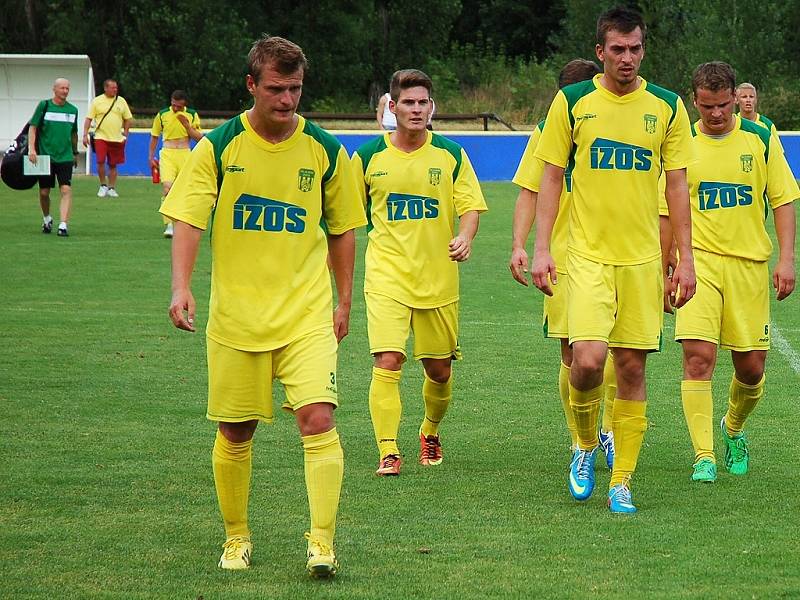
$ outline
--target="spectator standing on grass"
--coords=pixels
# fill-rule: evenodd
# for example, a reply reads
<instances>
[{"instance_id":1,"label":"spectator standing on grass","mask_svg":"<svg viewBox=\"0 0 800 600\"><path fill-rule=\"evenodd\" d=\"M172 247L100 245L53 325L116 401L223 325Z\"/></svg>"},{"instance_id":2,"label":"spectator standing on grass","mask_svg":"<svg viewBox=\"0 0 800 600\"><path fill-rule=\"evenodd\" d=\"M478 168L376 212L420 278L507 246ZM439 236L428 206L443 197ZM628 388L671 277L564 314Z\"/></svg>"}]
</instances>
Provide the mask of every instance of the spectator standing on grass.
<instances>
[{"instance_id":1,"label":"spectator standing on grass","mask_svg":"<svg viewBox=\"0 0 800 600\"><path fill-rule=\"evenodd\" d=\"M71 182L73 169L77 160L77 131L78 108L67 101L71 83L65 78L58 78L53 83L53 99L43 100L38 104L30 121L28 157L33 164L37 163L39 154L50 156L50 174L38 178L40 206L43 216L42 233L51 234L53 220L50 214L50 192L57 178L60 192L60 222L58 228L58 236L64 237L68 236L68 223L72 200Z\"/></svg>"},{"instance_id":2,"label":"spectator standing on grass","mask_svg":"<svg viewBox=\"0 0 800 600\"><path fill-rule=\"evenodd\" d=\"M190 284L202 232L211 226L212 289L207 338L209 388L207 418L219 423L212 454L215 488L227 536L218 565L224 569L248 569L253 548L248 516L253 437L259 421L272 422L272 383L275 378L283 383L286 397L282 407L294 415L302 442L311 528L306 535L307 569L312 576L329 577L339 568L334 551L334 534L343 473L343 453L333 414L338 405L337 344L348 333L355 250L354 228L367 224L346 151L334 137L296 113L308 64L300 47L281 37L263 37L254 43L247 57L246 86L254 101L253 107L220 126L198 142L160 211L174 222L171 318L177 328L194 332L195 303ZM325 259L329 256L336 288L337 307L332 307L331 275ZM283 528L273 521L270 531Z\"/></svg>"},{"instance_id":3,"label":"spectator standing on grass","mask_svg":"<svg viewBox=\"0 0 800 600\"><path fill-rule=\"evenodd\" d=\"M103 85L105 92L92 100L83 128L83 146L88 147L91 143L89 131L93 121L95 125L93 150L96 154L97 168L100 186L96 196L118 198L116 187L118 172L117 167L125 162L125 146L132 120L132 114L125 99L118 95L118 83L112 79L106 79ZM108 164L108 179L106 175L106 164Z\"/></svg>"},{"instance_id":4,"label":"spectator standing on grass","mask_svg":"<svg viewBox=\"0 0 800 600\"><path fill-rule=\"evenodd\" d=\"M180 171L190 156L190 140L198 141L203 137L198 113L193 108L187 108L188 98L183 90L176 90L171 93L170 105L162 110L155 116L151 130L151 138L149 147L148 160L151 168L159 170L162 189L161 201L162 205ZM172 221L162 214L165 227L164 238L172 238L174 229ZM155 160L155 152L159 137L162 137L162 147L159 153L159 161Z\"/></svg>"}]
</instances>

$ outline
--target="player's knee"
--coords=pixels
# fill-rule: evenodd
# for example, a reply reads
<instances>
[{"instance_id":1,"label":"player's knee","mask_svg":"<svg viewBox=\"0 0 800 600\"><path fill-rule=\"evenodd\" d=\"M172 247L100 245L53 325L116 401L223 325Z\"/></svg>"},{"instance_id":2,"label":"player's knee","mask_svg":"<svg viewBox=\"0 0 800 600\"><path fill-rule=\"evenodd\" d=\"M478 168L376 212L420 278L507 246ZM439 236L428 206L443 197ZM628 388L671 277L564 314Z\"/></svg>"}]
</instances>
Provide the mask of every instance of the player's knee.
<instances>
[{"instance_id":1,"label":"player's knee","mask_svg":"<svg viewBox=\"0 0 800 600\"><path fill-rule=\"evenodd\" d=\"M447 382L450 378L452 373L452 366L448 363L446 364L434 364L425 366L425 371L428 378L436 383L442 384Z\"/></svg>"},{"instance_id":2,"label":"player's knee","mask_svg":"<svg viewBox=\"0 0 800 600\"><path fill-rule=\"evenodd\" d=\"M737 365L735 370L737 380L746 385L755 385L759 383L764 375L765 365L763 361L755 360L750 360L743 364Z\"/></svg>"},{"instance_id":3,"label":"player's knee","mask_svg":"<svg viewBox=\"0 0 800 600\"><path fill-rule=\"evenodd\" d=\"M405 357L400 352L382 352L374 354L374 365L379 368L391 371L397 371L401 370Z\"/></svg>"},{"instance_id":4,"label":"player's knee","mask_svg":"<svg viewBox=\"0 0 800 600\"><path fill-rule=\"evenodd\" d=\"M604 361L599 359L592 354L584 353L573 353L571 364L571 371L580 383L584 383L593 382L602 379L604 368Z\"/></svg>"},{"instance_id":5,"label":"player's knee","mask_svg":"<svg viewBox=\"0 0 800 600\"><path fill-rule=\"evenodd\" d=\"M315 435L326 432L334 428L333 407L330 403L324 402L320 402L305 406L295 411L295 414L301 436Z\"/></svg>"},{"instance_id":6,"label":"player's knee","mask_svg":"<svg viewBox=\"0 0 800 600\"><path fill-rule=\"evenodd\" d=\"M256 420L241 422L219 422L218 426L219 430L226 439L233 443L243 443L249 441L253 436L259 421Z\"/></svg>"},{"instance_id":7,"label":"player's knee","mask_svg":"<svg viewBox=\"0 0 800 600\"><path fill-rule=\"evenodd\" d=\"M684 362L685 378L692 380L709 380L713 374L714 362L713 358L701 353L694 353L686 355Z\"/></svg>"}]
</instances>

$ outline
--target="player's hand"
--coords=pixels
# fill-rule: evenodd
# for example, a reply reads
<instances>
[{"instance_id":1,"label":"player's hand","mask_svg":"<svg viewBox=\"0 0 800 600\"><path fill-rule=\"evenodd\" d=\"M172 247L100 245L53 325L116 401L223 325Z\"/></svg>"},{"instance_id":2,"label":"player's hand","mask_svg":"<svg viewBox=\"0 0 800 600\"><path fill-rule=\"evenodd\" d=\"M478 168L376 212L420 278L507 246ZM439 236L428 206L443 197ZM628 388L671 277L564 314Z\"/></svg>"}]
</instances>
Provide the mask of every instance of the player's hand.
<instances>
[{"instance_id":1,"label":"player's hand","mask_svg":"<svg viewBox=\"0 0 800 600\"><path fill-rule=\"evenodd\" d=\"M465 237L458 235L451 240L448 245L449 251L449 256L450 260L458 262L463 262L467 260L471 253L471 241Z\"/></svg>"},{"instance_id":2,"label":"player's hand","mask_svg":"<svg viewBox=\"0 0 800 600\"><path fill-rule=\"evenodd\" d=\"M150 158L149 161L149 167L150 165L151 169L155 169L158 168L159 165L158 160L157 162L155 158Z\"/></svg>"},{"instance_id":3,"label":"player's hand","mask_svg":"<svg viewBox=\"0 0 800 600\"><path fill-rule=\"evenodd\" d=\"M779 260L773 272L773 285L776 291L777 300L780 301L787 297L794 291L796 278L794 263L790 261Z\"/></svg>"},{"instance_id":4,"label":"player's hand","mask_svg":"<svg viewBox=\"0 0 800 600\"><path fill-rule=\"evenodd\" d=\"M73 167L76 168L77 168L78 164L78 156L77 154L73 154Z\"/></svg>"},{"instance_id":5,"label":"player's hand","mask_svg":"<svg viewBox=\"0 0 800 600\"><path fill-rule=\"evenodd\" d=\"M672 278L671 273L664 276L663 297L663 311L669 314L673 314L674 310L671 302L675 294L675 289L672 283Z\"/></svg>"},{"instance_id":6,"label":"player's hand","mask_svg":"<svg viewBox=\"0 0 800 600\"><path fill-rule=\"evenodd\" d=\"M531 268L532 281L538 289L548 296L553 296L551 285L557 285L557 273L555 263L549 251L544 250L535 252Z\"/></svg>"},{"instance_id":7,"label":"player's hand","mask_svg":"<svg viewBox=\"0 0 800 600\"><path fill-rule=\"evenodd\" d=\"M28 151L28 157L31 163L31 164L36 165L38 160L38 156L36 151L32 149Z\"/></svg>"},{"instance_id":8,"label":"player's hand","mask_svg":"<svg viewBox=\"0 0 800 600\"><path fill-rule=\"evenodd\" d=\"M671 306L675 308L680 308L686 304L694 295L696 290L696 279L693 258L682 257L678 263L673 273L671 282L673 287L669 298Z\"/></svg>"},{"instance_id":9,"label":"player's hand","mask_svg":"<svg viewBox=\"0 0 800 600\"><path fill-rule=\"evenodd\" d=\"M169 309L169 316L176 328L191 332L195 331L194 323L195 315L195 301L190 290L186 289L173 292L171 303Z\"/></svg>"},{"instance_id":10,"label":"player's hand","mask_svg":"<svg viewBox=\"0 0 800 600\"><path fill-rule=\"evenodd\" d=\"M528 280L528 274L529 258L527 253L522 247L513 249L509 263L509 267L514 280L527 287L529 285Z\"/></svg>"},{"instance_id":11,"label":"player's hand","mask_svg":"<svg viewBox=\"0 0 800 600\"><path fill-rule=\"evenodd\" d=\"M190 125L189 121L185 114L181 113L183 112L180 112L176 113L176 118L187 130Z\"/></svg>"},{"instance_id":12,"label":"player's hand","mask_svg":"<svg viewBox=\"0 0 800 600\"><path fill-rule=\"evenodd\" d=\"M88 134L84 134L82 138L82 143L85 148L88 148L89 146L89 138Z\"/></svg>"},{"instance_id":13,"label":"player's hand","mask_svg":"<svg viewBox=\"0 0 800 600\"><path fill-rule=\"evenodd\" d=\"M334 333L336 337L337 343L340 343L342 339L348 335L349 329L350 307L339 304L336 305L333 316Z\"/></svg>"}]
</instances>

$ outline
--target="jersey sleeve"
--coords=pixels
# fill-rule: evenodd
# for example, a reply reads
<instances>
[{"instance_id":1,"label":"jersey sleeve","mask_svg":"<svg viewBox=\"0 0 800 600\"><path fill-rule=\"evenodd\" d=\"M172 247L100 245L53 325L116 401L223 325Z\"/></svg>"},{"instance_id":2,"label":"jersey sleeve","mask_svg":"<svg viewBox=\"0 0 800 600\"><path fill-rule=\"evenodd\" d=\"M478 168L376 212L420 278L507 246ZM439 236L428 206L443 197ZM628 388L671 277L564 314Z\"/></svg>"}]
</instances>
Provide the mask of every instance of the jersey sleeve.
<instances>
[{"instance_id":1,"label":"jersey sleeve","mask_svg":"<svg viewBox=\"0 0 800 600\"><path fill-rule=\"evenodd\" d=\"M87 113L87 118L94 120L96 118L97 114L97 98L96 98L91 101L88 112Z\"/></svg>"},{"instance_id":2,"label":"jersey sleeve","mask_svg":"<svg viewBox=\"0 0 800 600\"><path fill-rule=\"evenodd\" d=\"M356 188L356 179L353 174L350 160L343 146L340 146L336 156L336 164L333 174L324 184L324 193L323 218L327 227L328 233L338 235L359 227L366 225L365 213Z\"/></svg>"},{"instance_id":3,"label":"jersey sleeve","mask_svg":"<svg viewBox=\"0 0 800 600\"><path fill-rule=\"evenodd\" d=\"M543 171L544 164L542 160L535 157L534 155L541 137L541 130L538 125L534 130L529 138L517 169L512 181L518 186L538 193L540 183Z\"/></svg>"},{"instance_id":4,"label":"jersey sleeve","mask_svg":"<svg viewBox=\"0 0 800 600\"><path fill-rule=\"evenodd\" d=\"M35 109L34 113L29 122L30 125L39 128L41 128L46 110L47 101L44 100L39 102Z\"/></svg>"},{"instance_id":5,"label":"jersey sleeve","mask_svg":"<svg viewBox=\"0 0 800 600\"><path fill-rule=\"evenodd\" d=\"M131 112L127 102L124 98L119 98L122 105L122 116L123 120L128 120L134 118Z\"/></svg>"},{"instance_id":6,"label":"jersey sleeve","mask_svg":"<svg viewBox=\"0 0 800 600\"><path fill-rule=\"evenodd\" d=\"M356 193L365 211L367 207L367 190L365 178L365 171L363 162L361 157L356 150L352 156L351 167Z\"/></svg>"},{"instance_id":7,"label":"jersey sleeve","mask_svg":"<svg viewBox=\"0 0 800 600\"><path fill-rule=\"evenodd\" d=\"M566 169L572 147L572 128L570 123L568 103L563 91L559 90L550 107L540 139L534 156L546 162Z\"/></svg>"},{"instance_id":8,"label":"jersey sleeve","mask_svg":"<svg viewBox=\"0 0 800 600\"><path fill-rule=\"evenodd\" d=\"M171 219L181 221L203 230L207 228L210 215L216 203L218 195L217 166L215 162L213 144L206 138L202 138L191 153L186 165L182 168L160 210L162 214Z\"/></svg>"},{"instance_id":9,"label":"jersey sleeve","mask_svg":"<svg viewBox=\"0 0 800 600\"><path fill-rule=\"evenodd\" d=\"M160 136L163 130L162 125L162 120L160 114L156 114L154 118L153 123L151 130L151 136L156 138Z\"/></svg>"},{"instance_id":10,"label":"jersey sleeve","mask_svg":"<svg viewBox=\"0 0 800 600\"><path fill-rule=\"evenodd\" d=\"M769 142L770 146L767 167L767 188L766 193L770 208L774 209L797 200L800 195L800 189L783 153L780 143L775 135L771 135Z\"/></svg>"},{"instance_id":11,"label":"jersey sleeve","mask_svg":"<svg viewBox=\"0 0 800 600\"><path fill-rule=\"evenodd\" d=\"M658 181L658 206L659 216L664 216L669 217L669 212L668 205L666 199L666 174L662 171Z\"/></svg>"},{"instance_id":12,"label":"jersey sleeve","mask_svg":"<svg viewBox=\"0 0 800 600\"><path fill-rule=\"evenodd\" d=\"M676 104L676 112L672 121L668 127L662 147L661 158L664 170L668 171L686 168L695 161L692 142L691 127L687 112L682 100L678 98Z\"/></svg>"},{"instance_id":13,"label":"jersey sleeve","mask_svg":"<svg viewBox=\"0 0 800 600\"><path fill-rule=\"evenodd\" d=\"M469 158L463 148L461 150L461 165L453 185L453 200L457 215L460 216L469 211L473 211L484 212L488 210L478 179Z\"/></svg>"}]
</instances>

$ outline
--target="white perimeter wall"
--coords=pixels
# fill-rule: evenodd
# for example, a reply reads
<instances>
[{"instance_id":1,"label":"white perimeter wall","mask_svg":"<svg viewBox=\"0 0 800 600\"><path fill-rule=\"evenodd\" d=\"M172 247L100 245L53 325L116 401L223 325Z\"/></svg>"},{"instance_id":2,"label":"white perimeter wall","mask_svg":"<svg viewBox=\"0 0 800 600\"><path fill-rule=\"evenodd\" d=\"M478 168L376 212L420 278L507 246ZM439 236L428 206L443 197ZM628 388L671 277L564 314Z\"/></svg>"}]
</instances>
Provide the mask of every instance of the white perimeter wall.
<instances>
[{"instance_id":1,"label":"white perimeter wall","mask_svg":"<svg viewBox=\"0 0 800 600\"><path fill-rule=\"evenodd\" d=\"M78 148L80 152L86 152L80 141L83 122L87 114L90 101L94 98L94 79L90 60L87 55L52 55L0 54L0 153L4 152L8 145L17 135L24 125L31 117L35 108L39 101L53 97L53 83L56 78L63 77L70 80L71 86L68 101L77 106L79 114L78 126L79 138Z\"/></svg>"}]
</instances>

